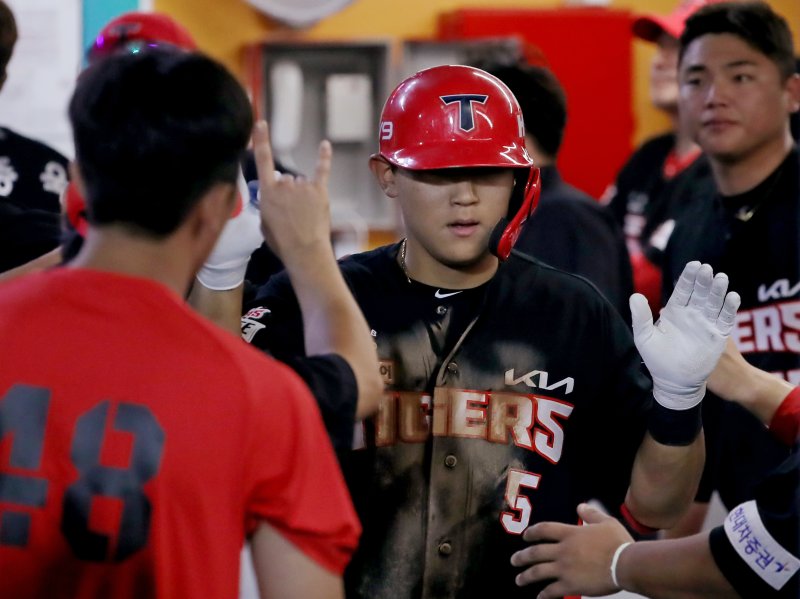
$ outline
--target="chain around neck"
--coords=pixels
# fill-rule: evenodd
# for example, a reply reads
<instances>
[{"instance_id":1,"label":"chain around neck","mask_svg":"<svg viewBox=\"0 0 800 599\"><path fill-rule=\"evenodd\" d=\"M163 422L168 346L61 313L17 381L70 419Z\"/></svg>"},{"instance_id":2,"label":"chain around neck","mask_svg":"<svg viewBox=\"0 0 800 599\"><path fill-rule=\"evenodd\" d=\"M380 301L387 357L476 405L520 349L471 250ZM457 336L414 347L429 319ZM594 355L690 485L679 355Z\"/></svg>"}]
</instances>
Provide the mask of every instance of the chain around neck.
<instances>
[{"instance_id":1,"label":"chain around neck","mask_svg":"<svg viewBox=\"0 0 800 599\"><path fill-rule=\"evenodd\" d=\"M403 238L401 243L399 260L400 266L409 284L413 283L407 269L406 260L407 242L407 238Z\"/></svg>"}]
</instances>

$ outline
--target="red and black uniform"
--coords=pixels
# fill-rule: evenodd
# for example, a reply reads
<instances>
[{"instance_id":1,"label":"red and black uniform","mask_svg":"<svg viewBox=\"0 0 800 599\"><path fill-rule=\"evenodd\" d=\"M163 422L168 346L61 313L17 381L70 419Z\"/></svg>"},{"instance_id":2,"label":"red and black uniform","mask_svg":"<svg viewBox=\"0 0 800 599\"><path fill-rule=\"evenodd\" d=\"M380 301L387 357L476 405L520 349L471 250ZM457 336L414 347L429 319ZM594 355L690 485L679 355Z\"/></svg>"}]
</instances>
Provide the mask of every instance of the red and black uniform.
<instances>
[{"instance_id":1,"label":"red and black uniform","mask_svg":"<svg viewBox=\"0 0 800 599\"><path fill-rule=\"evenodd\" d=\"M373 332L387 388L376 417L358 426L354 451L340 457L364 528L362 541L346 576L348 598L447 598L531 597L537 590L516 588L510 555L525 546L521 534L527 526L544 519L575 523L575 508L581 501L600 496L610 505L620 505L627 490L633 459L643 437L652 399L629 330L611 305L586 280L552 268L515 250L489 283L472 290L437 289L408 280L397 263L399 245L390 245L342 260L342 271ZM303 352L302 322L287 276L279 274L260 291L258 322L265 326L249 338L279 358Z\"/></svg>"},{"instance_id":2,"label":"red and black uniform","mask_svg":"<svg viewBox=\"0 0 800 599\"><path fill-rule=\"evenodd\" d=\"M766 371L775 373L796 385L800 382L800 159L795 148L774 172L752 190L737 196L714 195L696 199L677 223L666 250L664 268L664 298L670 292L684 265L690 260L699 260L728 275L731 289L739 293L742 299L732 336L738 348L749 362ZM787 449L775 440L755 417L736 404L724 401L708 393L703 405L707 451L706 470L698 499L706 502L714 489L719 491L722 501L728 509L754 497L755 484L787 457Z\"/></svg>"},{"instance_id":3,"label":"red and black uniform","mask_svg":"<svg viewBox=\"0 0 800 599\"><path fill-rule=\"evenodd\" d=\"M0 272L19 266L50 251L58 246L61 238L60 205L59 197L67 184L67 159L49 146L23 136L9 129L0 127Z\"/></svg>"},{"instance_id":4,"label":"red and black uniform","mask_svg":"<svg viewBox=\"0 0 800 599\"><path fill-rule=\"evenodd\" d=\"M239 557L244 538L264 520L309 557L333 572L342 572L356 544L359 526L313 397L289 368L266 358L190 311L179 297L154 281L88 270L63 269L10 281L0 290L0 546L0 596L17 598L94 597L136 598L165 597L236 597L239 578Z\"/></svg>"}]
</instances>

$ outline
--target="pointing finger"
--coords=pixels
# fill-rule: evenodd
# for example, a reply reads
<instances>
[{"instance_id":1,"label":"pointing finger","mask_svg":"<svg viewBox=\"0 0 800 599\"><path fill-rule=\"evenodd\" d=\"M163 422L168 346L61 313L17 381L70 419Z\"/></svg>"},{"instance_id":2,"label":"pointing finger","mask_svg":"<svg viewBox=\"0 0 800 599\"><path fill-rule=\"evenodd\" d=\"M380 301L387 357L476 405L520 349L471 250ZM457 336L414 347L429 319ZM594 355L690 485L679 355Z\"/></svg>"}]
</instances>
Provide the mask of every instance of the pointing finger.
<instances>
[{"instance_id":1,"label":"pointing finger","mask_svg":"<svg viewBox=\"0 0 800 599\"><path fill-rule=\"evenodd\" d=\"M263 185L272 186L275 182L275 171L268 126L265 121L261 120L256 123L253 133L253 140L255 161L259 180Z\"/></svg>"},{"instance_id":2,"label":"pointing finger","mask_svg":"<svg viewBox=\"0 0 800 599\"><path fill-rule=\"evenodd\" d=\"M329 141L323 140L319 146L317 163L315 173L315 181L317 185L323 188L327 188L329 176L331 171L332 151L332 147Z\"/></svg>"}]
</instances>

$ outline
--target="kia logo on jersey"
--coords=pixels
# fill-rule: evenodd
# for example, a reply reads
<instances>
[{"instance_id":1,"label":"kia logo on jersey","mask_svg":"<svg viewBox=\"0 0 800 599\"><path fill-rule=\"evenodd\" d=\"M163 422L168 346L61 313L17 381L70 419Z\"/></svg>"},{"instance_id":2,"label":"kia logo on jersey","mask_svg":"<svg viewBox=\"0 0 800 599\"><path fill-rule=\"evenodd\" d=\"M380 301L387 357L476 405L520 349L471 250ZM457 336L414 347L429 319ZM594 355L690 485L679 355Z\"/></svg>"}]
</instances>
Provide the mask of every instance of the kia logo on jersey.
<instances>
[{"instance_id":1,"label":"kia logo on jersey","mask_svg":"<svg viewBox=\"0 0 800 599\"><path fill-rule=\"evenodd\" d=\"M469 132L475 128L474 108L473 103L485 104L489 95L481 94L457 94L453 95L440 96L440 98L446 106L455 103L459 103L460 107L459 114L459 128L465 132Z\"/></svg>"}]
</instances>

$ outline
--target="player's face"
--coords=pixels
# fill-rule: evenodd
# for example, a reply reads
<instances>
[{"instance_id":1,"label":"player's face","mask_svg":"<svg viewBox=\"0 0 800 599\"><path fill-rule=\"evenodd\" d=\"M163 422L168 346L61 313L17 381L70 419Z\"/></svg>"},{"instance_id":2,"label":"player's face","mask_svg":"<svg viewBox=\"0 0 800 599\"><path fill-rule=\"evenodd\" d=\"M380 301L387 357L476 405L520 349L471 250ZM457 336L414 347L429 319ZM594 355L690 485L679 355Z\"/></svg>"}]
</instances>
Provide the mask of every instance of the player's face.
<instances>
[{"instance_id":1,"label":"player's face","mask_svg":"<svg viewBox=\"0 0 800 599\"><path fill-rule=\"evenodd\" d=\"M678 40L666 33L662 33L657 42L657 50L651 63L650 76L650 96L652 104L658 109L673 113L677 112L678 96L678 81L677 77L679 44Z\"/></svg>"},{"instance_id":2,"label":"player's face","mask_svg":"<svg viewBox=\"0 0 800 599\"><path fill-rule=\"evenodd\" d=\"M797 102L798 86L797 78L791 78L784 82L776 65L766 56L735 35L724 33L705 35L693 41L686 49L679 69L681 120L695 140L712 159L727 163L738 162L752 156L757 156L773 147L782 149L789 133L787 117Z\"/></svg>"},{"instance_id":3,"label":"player's face","mask_svg":"<svg viewBox=\"0 0 800 599\"><path fill-rule=\"evenodd\" d=\"M513 170L496 168L455 168L425 171L395 170L396 195L404 221L410 247L422 249L415 258L419 261L425 261L435 270L436 264L459 270L474 268L495 260L488 250L489 238L494 227L506 214L514 183Z\"/></svg>"}]
</instances>

